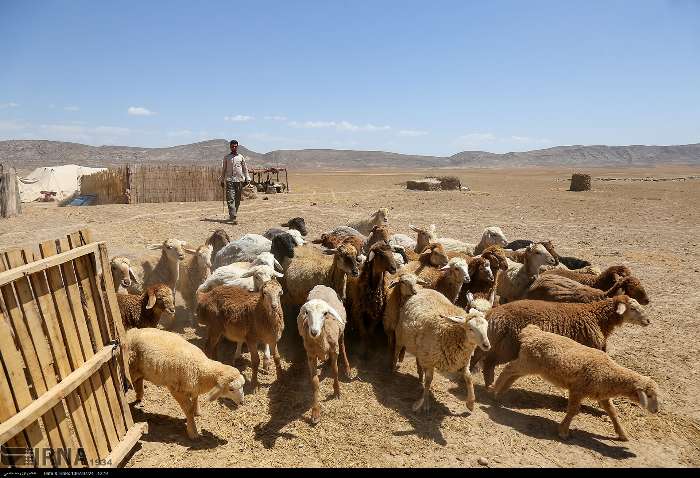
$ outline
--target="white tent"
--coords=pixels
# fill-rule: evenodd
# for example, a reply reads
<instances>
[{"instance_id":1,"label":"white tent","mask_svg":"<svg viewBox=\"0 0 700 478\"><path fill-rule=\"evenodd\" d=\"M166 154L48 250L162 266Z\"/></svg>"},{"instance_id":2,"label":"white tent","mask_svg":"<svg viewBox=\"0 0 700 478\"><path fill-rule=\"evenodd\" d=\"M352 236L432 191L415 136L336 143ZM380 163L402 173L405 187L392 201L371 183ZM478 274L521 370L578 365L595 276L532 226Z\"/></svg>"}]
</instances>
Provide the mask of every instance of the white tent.
<instances>
[{"instance_id":1,"label":"white tent","mask_svg":"<svg viewBox=\"0 0 700 478\"><path fill-rule=\"evenodd\" d=\"M79 181L81 176L90 174L106 170L106 168L93 168L74 165L61 165L63 166L43 167L37 168L24 178L20 178L20 196L22 202L32 202L43 197L40 191L56 191L55 200L60 201L72 195L79 190Z\"/></svg>"}]
</instances>

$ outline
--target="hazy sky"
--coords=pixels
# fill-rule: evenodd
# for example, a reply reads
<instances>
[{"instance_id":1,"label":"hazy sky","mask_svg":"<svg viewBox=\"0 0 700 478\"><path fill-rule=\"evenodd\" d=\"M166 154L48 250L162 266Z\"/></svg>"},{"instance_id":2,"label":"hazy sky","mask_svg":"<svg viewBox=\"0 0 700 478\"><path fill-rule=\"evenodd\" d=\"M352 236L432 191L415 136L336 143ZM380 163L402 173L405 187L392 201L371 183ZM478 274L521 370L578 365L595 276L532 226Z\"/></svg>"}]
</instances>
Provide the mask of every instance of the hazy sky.
<instances>
[{"instance_id":1,"label":"hazy sky","mask_svg":"<svg viewBox=\"0 0 700 478\"><path fill-rule=\"evenodd\" d=\"M700 142L700 0L514 1L270 1L20 1L0 0L0 139L54 139L100 145L166 146L213 138L236 138L255 151L306 148L376 149L410 153L447 155L464 150L504 151L538 149L563 144L683 144Z\"/></svg>"}]
</instances>

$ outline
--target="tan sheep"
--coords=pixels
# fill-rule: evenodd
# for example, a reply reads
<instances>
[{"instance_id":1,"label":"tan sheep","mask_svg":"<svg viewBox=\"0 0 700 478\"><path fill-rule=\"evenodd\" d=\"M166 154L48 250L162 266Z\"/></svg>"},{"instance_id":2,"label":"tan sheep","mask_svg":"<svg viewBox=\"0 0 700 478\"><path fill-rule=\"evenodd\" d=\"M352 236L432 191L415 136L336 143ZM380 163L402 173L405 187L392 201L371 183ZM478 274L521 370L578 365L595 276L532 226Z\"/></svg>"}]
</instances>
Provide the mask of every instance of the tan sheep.
<instances>
[{"instance_id":1,"label":"tan sheep","mask_svg":"<svg viewBox=\"0 0 700 478\"><path fill-rule=\"evenodd\" d=\"M372 228L376 225L386 225L388 222L388 208L381 208L371 214L368 218L352 221L348 223L348 227L351 227L362 234L367 235L371 232Z\"/></svg>"},{"instance_id":2,"label":"tan sheep","mask_svg":"<svg viewBox=\"0 0 700 478\"><path fill-rule=\"evenodd\" d=\"M520 299L525 293L527 289L538 276L541 265L549 264L553 265L555 260L542 244L531 244L526 250L523 264L515 263L502 273L498 274L497 285L497 292L502 302Z\"/></svg>"},{"instance_id":3,"label":"tan sheep","mask_svg":"<svg viewBox=\"0 0 700 478\"><path fill-rule=\"evenodd\" d=\"M559 426L559 437L566 439L570 436L569 428L572 420L579 411L581 402L585 398L596 400L609 416L616 432L621 440L628 441L628 436L619 420L616 408L610 399L621 396L627 398L652 413L658 413L658 386L652 379L615 363L605 352L582 345L567 337L544 331L534 325L528 325L519 334L520 350L517 359L509 363L501 373L494 387L494 392L497 397L513 385L518 378L534 373L553 385L566 389L569 393L567 414Z\"/></svg>"},{"instance_id":4,"label":"tan sheep","mask_svg":"<svg viewBox=\"0 0 700 478\"><path fill-rule=\"evenodd\" d=\"M158 283L162 283L168 285L175 295L176 289L180 274L180 264L185 258L184 246L186 242L176 239L167 239L161 244L153 244L148 246L149 249L157 250L161 250L161 255L157 260L153 259L146 259L141 261L141 265L143 270L143 286L146 287Z\"/></svg>"},{"instance_id":5,"label":"tan sheep","mask_svg":"<svg viewBox=\"0 0 700 478\"><path fill-rule=\"evenodd\" d=\"M338 376L338 355L342 358L346 376L350 378L350 368L345 349L344 333L346 322L346 310L333 289L320 285L313 288L309 294L307 302L302 306L297 318L297 325L298 331L303 340L308 362L313 392L313 401L311 419L314 424L320 421L320 405L318 363L329 358L333 374L335 396L340 399L340 386Z\"/></svg>"},{"instance_id":6,"label":"tan sheep","mask_svg":"<svg viewBox=\"0 0 700 478\"><path fill-rule=\"evenodd\" d=\"M183 298L188 311L194 316L196 305L196 296L197 290L211 274L211 262L213 247L212 245L201 245L197 249L185 248L182 249L191 256L180 265L180 271L178 285L178 290Z\"/></svg>"},{"instance_id":7,"label":"tan sheep","mask_svg":"<svg viewBox=\"0 0 700 478\"><path fill-rule=\"evenodd\" d=\"M492 245L497 245L502 247L506 245L507 241L503 232L498 226L489 226L483 230L482 236L478 244L472 244L450 238L439 238L437 241L443 244L446 250L450 252L460 252L465 253L471 256L477 255L482 253L484 249Z\"/></svg>"},{"instance_id":8,"label":"tan sheep","mask_svg":"<svg viewBox=\"0 0 700 478\"><path fill-rule=\"evenodd\" d=\"M137 275L132 266L131 261L129 258L122 256L116 256L111 258L110 262L110 266L112 273L115 292L119 293L140 294L143 292L142 281L138 279Z\"/></svg>"},{"instance_id":9,"label":"tan sheep","mask_svg":"<svg viewBox=\"0 0 700 478\"><path fill-rule=\"evenodd\" d=\"M177 334L153 328L133 329L126 331L125 345L131 379L135 390L137 402L141 402L143 395L143 381L147 380L155 385L167 387L182 409L187 419L187 435L193 439L199 436L194 417L199 415L198 396L208 392L208 400L212 401L217 399L228 398L240 405L244 397L243 389L244 378L236 368L208 359L203 351Z\"/></svg>"},{"instance_id":10,"label":"tan sheep","mask_svg":"<svg viewBox=\"0 0 700 478\"><path fill-rule=\"evenodd\" d=\"M425 281L410 273L404 273L394 280L388 286L388 294L382 320L385 333L388 338L388 343L390 355L391 369L395 369L394 359L395 343L395 330L400 318L401 309L407 298L417 293L420 289L418 285L422 286L426 285ZM403 361L403 355L401 355L398 360Z\"/></svg>"},{"instance_id":11,"label":"tan sheep","mask_svg":"<svg viewBox=\"0 0 700 478\"><path fill-rule=\"evenodd\" d=\"M587 286L568 278L555 274L545 274L537 278L527 291L523 298L559 302L593 302L617 295L626 295L635 299L642 305L649 305L649 298L639 279L633 276L629 276L618 279L609 290L605 291Z\"/></svg>"},{"instance_id":12,"label":"tan sheep","mask_svg":"<svg viewBox=\"0 0 700 478\"><path fill-rule=\"evenodd\" d=\"M576 281L588 286L603 290L608 290L614 285L616 281L623 277L632 276L631 269L623 265L615 265L607 268L599 274L595 275L573 271L558 269L552 269L542 273L543 275L556 274Z\"/></svg>"}]
</instances>

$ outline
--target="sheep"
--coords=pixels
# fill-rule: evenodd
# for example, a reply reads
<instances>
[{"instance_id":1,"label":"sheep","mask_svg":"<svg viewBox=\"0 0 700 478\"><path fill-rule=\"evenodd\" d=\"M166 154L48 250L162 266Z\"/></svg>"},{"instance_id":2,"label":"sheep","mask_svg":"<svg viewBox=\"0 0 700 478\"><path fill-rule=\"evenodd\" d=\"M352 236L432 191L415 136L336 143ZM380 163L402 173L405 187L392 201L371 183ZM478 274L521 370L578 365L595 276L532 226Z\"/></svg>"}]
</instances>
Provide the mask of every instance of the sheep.
<instances>
[{"instance_id":1,"label":"sheep","mask_svg":"<svg viewBox=\"0 0 700 478\"><path fill-rule=\"evenodd\" d=\"M186 427L188 436L193 440L199 436L194 416L199 415L198 396L206 392L209 401L226 398L233 400L237 404L242 403L244 396L243 387L245 379L236 368L207 358L203 351L177 334L152 328L127 330L124 341L128 359L128 366L136 395L136 403L142 402L143 396L143 381L147 380L155 385L167 387L186 415Z\"/></svg>"},{"instance_id":2,"label":"sheep","mask_svg":"<svg viewBox=\"0 0 700 478\"><path fill-rule=\"evenodd\" d=\"M386 241L375 243L370 249L366 260L362 265L361 270L357 279L351 278L347 280L347 302L351 317L351 322L354 328L359 332L359 336L362 343L362 353L366 354L368 338L373 336L375 328L382 320L387 297L387 287L386 280L387 274L396 274L398 267L393 255L393 249Z\"/></svg>"},{"instance_id":3,"label":"sheep","mask_svg":"<svg viewBox=\"0 0 700 478\"><path fill-rule=\"evenodd\" d=\"M456 257L449 260L447 264L439 268L431 267L424 267L417 275L426 283L425 287L442 293L450 302L455 303L464 285L470 283L470 274L466 260L460 257Z\"/></svg>"},{"instance_id":4,"label":"sheep","mask_svg":"<svg viewBox=\"0 0 700 478\"><path fill-rule=\"evenodd\" d=\"M375 225L386 225L388 222L388 212L387 208L380 208L369 216L369 218L352 221L348 223L348 226L356 230L361 234L368 235Z\"/></svg>"},{"instance_id":5,"label":"sheep","mask_svg":"<svg viewBox=\"0 0 700 478\"><path fill-rule=\"evenodd\" d=\"M538 277L529 288L523 298L561 302L577 302L582 303L600 300L617 295L626 295L635 299L642 305L649 305L649 298L639 279L633 276L621 277L609 290L605 291L584 285L566 277L554 274L546 274Z\"/></svg>"},{"instance_id":6,"label":"sheep","mask_svg":"<svg viewBox=\"0 0 700 478\"><path fill-rule=\"evenodd\" d=\"M214 269L236 262L251 262L255 260L256 256L262 252L270 252L271 248L271 241L261 235L255 234L246 234L238 239L230 242L219 251L214 258L213 263Z\"/></svg>"},{"instance_id":7,"label":"sheep","mask_svg":"<svg viewBox=\"0 0 700 478\"><path fill-rule=\"evenodd\" d=\"M212 246L212 258L215 258L218 252L231 241L230 237L226 231L222 229L216 229L212 234L206 241L204 244Z\"/></svg>"},{"instance_id":8,"label":"sheep","mask_svg":"<svg viewBox=\"0 0 700 478\"><path fill-rule=\"evenodd\" d=\"M254 282L252 278L254 274L246 276L244 281L239 281L248 272L256 266L267 266L281 271L283 270L281 265L270 252L261 252L253 262L237 262L217 269L197 288L201 292L207 292L219 285L236 285L247 286L251 292ZM276 277L283 277L279 275ZM264 271L264 269L259 270Z\"/></svg>"},{"instance_id":9,"label":"sheep","mask_svg":"<svg viewBox=\"0 0 700 478\"><path fill-rule=\"evenodd\" d=\"M477 257L471 258L467 264L467 270L470 278L469 283L460 290L458 296L452 301L461 307L464 307L468 305L467 293L471 293L473 297L482 298L489 297L495 288L496 278L491 267L491 263L488 259L478 255Z\"/></svg>"},{"instance_id":10,"label":"sheep","mask_svg":"<svg viewBox=\"0 0 700 478\"><path fill-rule=\"evenodd\" d=\"M298 230L292 229L270 228L262 236L270 240L276 236L286 233L290 234L295 240L296 245L303 245L305 242L301 234Z\"/></svg>"},{"instance_id":11,"label":"sheep","mask_svg":"<svg viewBox=\"0 0 700 478\"><path fill-rule=\"evenodd\" d=\"M307 302L302 306L297 318L297 327L305 348L309 368L313 394L313 402L311 412L311 421L315 424L320 421L320 406L318 361L324 361L329 358L333 374L335 398L340 398L340 386L338 378L338 355L342 358L346 376L350 378L350 368L345 349L344 331L346 323L346 311L336 292L332 289L319 284L310 291Z\"/></svg>"},{"instance_id":12,"label":"sheep","mask_svg":"<svg viewBox=\"0 0 700 478\"><path fill-rule=\"evenodd\" d=\"M222 335L232 342L241 342L245 341L251 354L252 370L251 386L254 391L258 388L258 371L260 359L257 350L257 343L269 344L275 364L278 380L283 371L277 345L284 329L284 321L280 299L282 288L275 278L263 284L259 292L250 292L244 288L232 286L219 286L208 292L198 292L198 320L209 327L206 348L209 357L215 358L217 345Z\"/></svg>"},{"instance_id":13,"label":"sheep","mask_svg":"<svg viewBox=\"0 0 700 478\"><path fill-rule=\"evenodd\" d=\"M296 230L300 232L302 236L307 236L308 233L304 218L300 217L295 217L290 219L285 223L281 224L281 226Z\"/></svg>"},{"instance_id":14,"label":"sheep","mask_svg":"<svg viewBox=\"0 0 700 478\"><path fill-rule=\"evenodd\" d=\"M535 300L520 300L494 308L488 314L489 327L488 334L493 347L485 356L475 355L472 361L472 369L476 368L478 362L483 359L483 371L485 386L490 386L493 382L494 370L497 365L511 361L517 357L519 346L517 339L518 333L527 325L533 323L545 330L569 337L584 345L606 351L608 338L614 329L626 322L643 326L649 325L650 321L642 307L636 300L623 295L590 303L558 303Z\"/></svg>"},{"instance_id":15,"label":"sheep","mask_svg":"<svg viewBox=\"0 0 700 478\"><path fill-rule=\"evenodd\" d=\"M282 268L282 272L284 272L288 266L290 261L295 255L295 250L297 247L295 240L289 233L283 233L273 238L271 242L270 252L272 253L277 265L278 263ZM304 247L299 247L300 251Z\"/></svg>"},{"instance_id":16,"label":"sheep","mask_svg":"<svg viewBox=\"0 0 700 478\"><path fill-rule=\"evenodd\" d=\"M125 293L138 294L142 293L142 283L138 278L131 264L131 260L129 258L122 256L115 256L110 259L110 266L112 273L115 292L125 291Z\"/></svg>"},{"instance_id":17,"label":"sheep","mask_svg":"<svg viewBox=\"0 0 700 478\"><path fill-rule=\"evenodd\" d=\"M506 256L510 259L515 262L523 263L526 251L528 246L532 244L542 244L545 248L552 256L554 259L554 266L559 266L559 255L555 250L551 241L546 241L534 242L530 241L530 244L521 248L517 250L511 251L506 248L503 252L506 252Z\"/></svg>"},{"instance_id":18,"label":"sheep","mask_svg":"<svg viewBox=\"0 0 700 478\"><path fill-rule=\"evenodd\" d=\"M490 226L484 229L480 242L475 245L466 243L455 239L447 238L439 238L437 241L443 244L443 245L447 251L459 252L463 252L470 255L476 255L481 254L486 247L493 245L497 245L504 246L507 242L506 238L501 229L497 226Z\"/></svg>"},{"instance_id":19,"label":"sheep","mask_svg":"<svg viewBox=\"0 0 700 478\"><path fill-rule=\"evenodd\" d=\"M377 225L373 227L368 236L361 234L349 234L343 231L333 231L322 234L320 238L312 241L313 243L321 245L326 248L335 248L342 243L347 242L351 243L358 251L366 254L374 243L381 241L388 241L389 235L387 226L381 225Z\"/></svg>"},{"instance_id":20,"label":"sheep","mask_svg":"<svg viewBox=\"0 0 700 478\"><path fill-rule=\"evenodd\" d=\"M157 250L161 249L161 254L158 260L148 259L142 260L141 264L143 271L143 287L145 288L154 284L163 283L170 287L175 297L176 289L180 274L180 264L185 258L184 246L186 242L176 239L167 239L161 244L153 244L148 246L149 249Z\"/></svg>"},{"instance_id":21,"label":"sheep","mask_svg":"<svg viewBox=\"0 0 700 478\"><path fill-rule=\"evenodd\" d=\"M527 247L523 264L515 263L502 273L498 274L497 283L497 292L502 302L516 300L522 297L530 285L538 276L540 266L546 264L554 264L554 259L542 244L532 244Z\"/></svg>"},{"instance_id":22,"label":"sheep","mask_svg":"<svg viewBox=\"0 0 700 478\"><path fill-rule=\"evenodd\" d=\"M561 256L556 253L551 245L551 240L542 242L558 263L563 265L568 269L580 269L591 265L592 264L588 261L568 256ZM533 241L520 239L509 243L503 248L516 252L529 246ZM518 263L520 261L514 258Z\"/></svg>"},{"instance_id":23,"label":"sheep","mask_svg":"<svg viewBox=\"0 0 700 478\"><path fill-rule=\"evenodd\" d=\"M199 286L208 278L211 273L211 256L213 249L213 245L202 245L195 250L184 247L185 252L193 255L180 266L180 275L178 283L178 289L182 296L189 311L194 312L196 305L196 293Z\"/></svg>"},{"instance_id":24,"label":"sheep","mask_svg":"<svg viewBox=\"0 0 700 478\"><path fill-rule=\"evenodd\" d=\"M162 320L167 325L171 325L174 320L175 316L174 296L168 286L164 284L157 284L147 288L145 292L140 295L128 294L117 294L117 301L123 323L125 329L133 328L156 327Z\"/></svg>"},{"instance_id":25,"label":"sheep","mask_svg":"<svg viewBox=\"0 0 700 478\"><path fill-rule=\"evenodd\" d=\"M394 370L395 330L400 318L400 311L406 299L411 296L417 293L419 289L418 285L425 286L426 282L411 273L404 273L387 286L388 293L382 319L384 331L387 336L390 356L390 362L391 370ZM399 360L404 360L402 355Z\"/></svg>"},{"instance_id":26,"label":"sheep","mask_svg":"<svg viewBox=\"0 0 700 478\"><path fill-rule=\"evenodd\" d=\"M346 283L348 275L355 277L359 276L359 264L355 247L349 244L342 244L336 249L329 249L323 254L310 254L300 255L291 259L285 269L285 301L298 307L305 302L309 292L315 285L326 285L334 289L343 301L346 296Z\"/></svg>"},{"instance_id":27,"label":"sheep","mask_svg":"<svg viewBox=\"0 0 700 478\"><path fill-rule=\"evenodd\" d=\"M451 303L439 292L429 289L419 289L416 294L407 298L401 310L400 318L395 331L396 337L393 365L394 370L399 357L404 349L415 356L420 381L425 371L422 397L413 404L413 410L417 411L422 407L426 413L429 409L429 397L434 368L444 372L455 372L461 370L466 384L467 392L466 406L472 412L474 408L475 397L471 375L467 367L474 350L477 346L487 351L490 347L487 335L487 323L482 313L474 309L467 312Z\"/></svg>"},{"instance_id":28,"label":"sheep","mask_svg":"<svg viewBox=\"0 0 700 478\"><path fill-rule=\"evenodd\" d=\"M632 275L631 270L627 267L623 265L616 265L609 267L597 275L595 275L559 269L552 269L542 273L543 275L556 274L576 281L587 286L603 290L609 290L620 278Z\"/></svg>"},{"instance_id":29,"label":"sheep","mask_svg":"<svg viewBox=\"0 0 700 478\"><path fill-rule=\"evenodd\" d=\"M491 310L494 306L496 298L496 293L495 289L492 289L490 295L487 297L479 296L481 297L476 297L470 292L466 292L466 303L465 310L475 309L485 314Z\"/></svg>"},{"instance_id":30,"label":"sheep","mask_svg":"<svg viewBox=\"0 0 700 478\"><path fill-rule=\"evenodd\" d=\"M412 249L417 253L421 253L429 243L434 242L437 240L435 233L436 228L435 223L426 228L421 228L409 223L409 227L412 231L417 233L417 239L413 239L407 235L403 234L395 234L390 237L388 242L392 245L398 245L403 247L406 249Z\"/></svg>"},{"instance_id":31,"label":"sheep","mask_svg":"<svg viewBox=\"0 0 700 478\"><path fill-rule=\"evenodd\" d=\"M618 364L603 351L584 346L569 338L545 331L532 324L524 328L519 334L520 350L517 359L509 363L503 370L495 384L494 391L497 397L513 385L516 380L523 376L535 374L556 386L567 389L569 397L566 416L558 427L558 434L563 439L569 438L571 421L578 412L583 398L594 399L607 413L620 440L627 441L628 435L619 420L617 411L610 398L621 396L639 404L642 408L652 413L657 413L659 408L658 395L658 387L654 380Z\"/></svg>"},{"instance_id":32,"label":"sheep","mask_svg":"<svg viewBox=\"0 0 700 478\"><path fill-rule=\"evenodd\" d=\"M422 253L417 254L413 251L407 250L404 252L409 260L401 269L402 272L414 273L419 275L422 270L427 267L444 267L449 261L448 255L440 242L429 243Z\"/></svg>"}]
</instances>

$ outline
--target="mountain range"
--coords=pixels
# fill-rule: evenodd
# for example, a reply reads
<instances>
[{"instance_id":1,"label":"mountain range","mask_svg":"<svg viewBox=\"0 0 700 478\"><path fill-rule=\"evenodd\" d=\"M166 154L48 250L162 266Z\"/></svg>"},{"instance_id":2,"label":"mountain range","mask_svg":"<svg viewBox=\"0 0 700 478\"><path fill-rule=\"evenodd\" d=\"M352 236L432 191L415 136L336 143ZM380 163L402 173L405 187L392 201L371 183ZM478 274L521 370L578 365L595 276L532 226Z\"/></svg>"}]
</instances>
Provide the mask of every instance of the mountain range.
<instances>
[{"instance_id":1,"label":"mountain range","mask_svg":"<svg viewBox=\"0 0 700 478\"><path fill-rule=\"evenodd\" d=\"M245 155L253 166L284 166L300 170L348 170L390 168L497 168L538 166L561 167L597 166L616 167L645 166L667 164L700 165L700 143L687 145L667 146L655 146L633 145L627 146L583 145L561 146L538 150L499 154L481 151L465 151L447 157L410 155L379 151L336 150L330 149L278 150L262 154L252 151L241 145L238 150ZM228 149L228 142L223 139L215 139L196 143L162 148L149 148L122 146L91 146L77 143L41 140L16 140L0 141L0 163L25 171L41 166L72 164L107 167L125 164L150 163L177 164L218 164Z\"/></svg>"}]
</instances>

